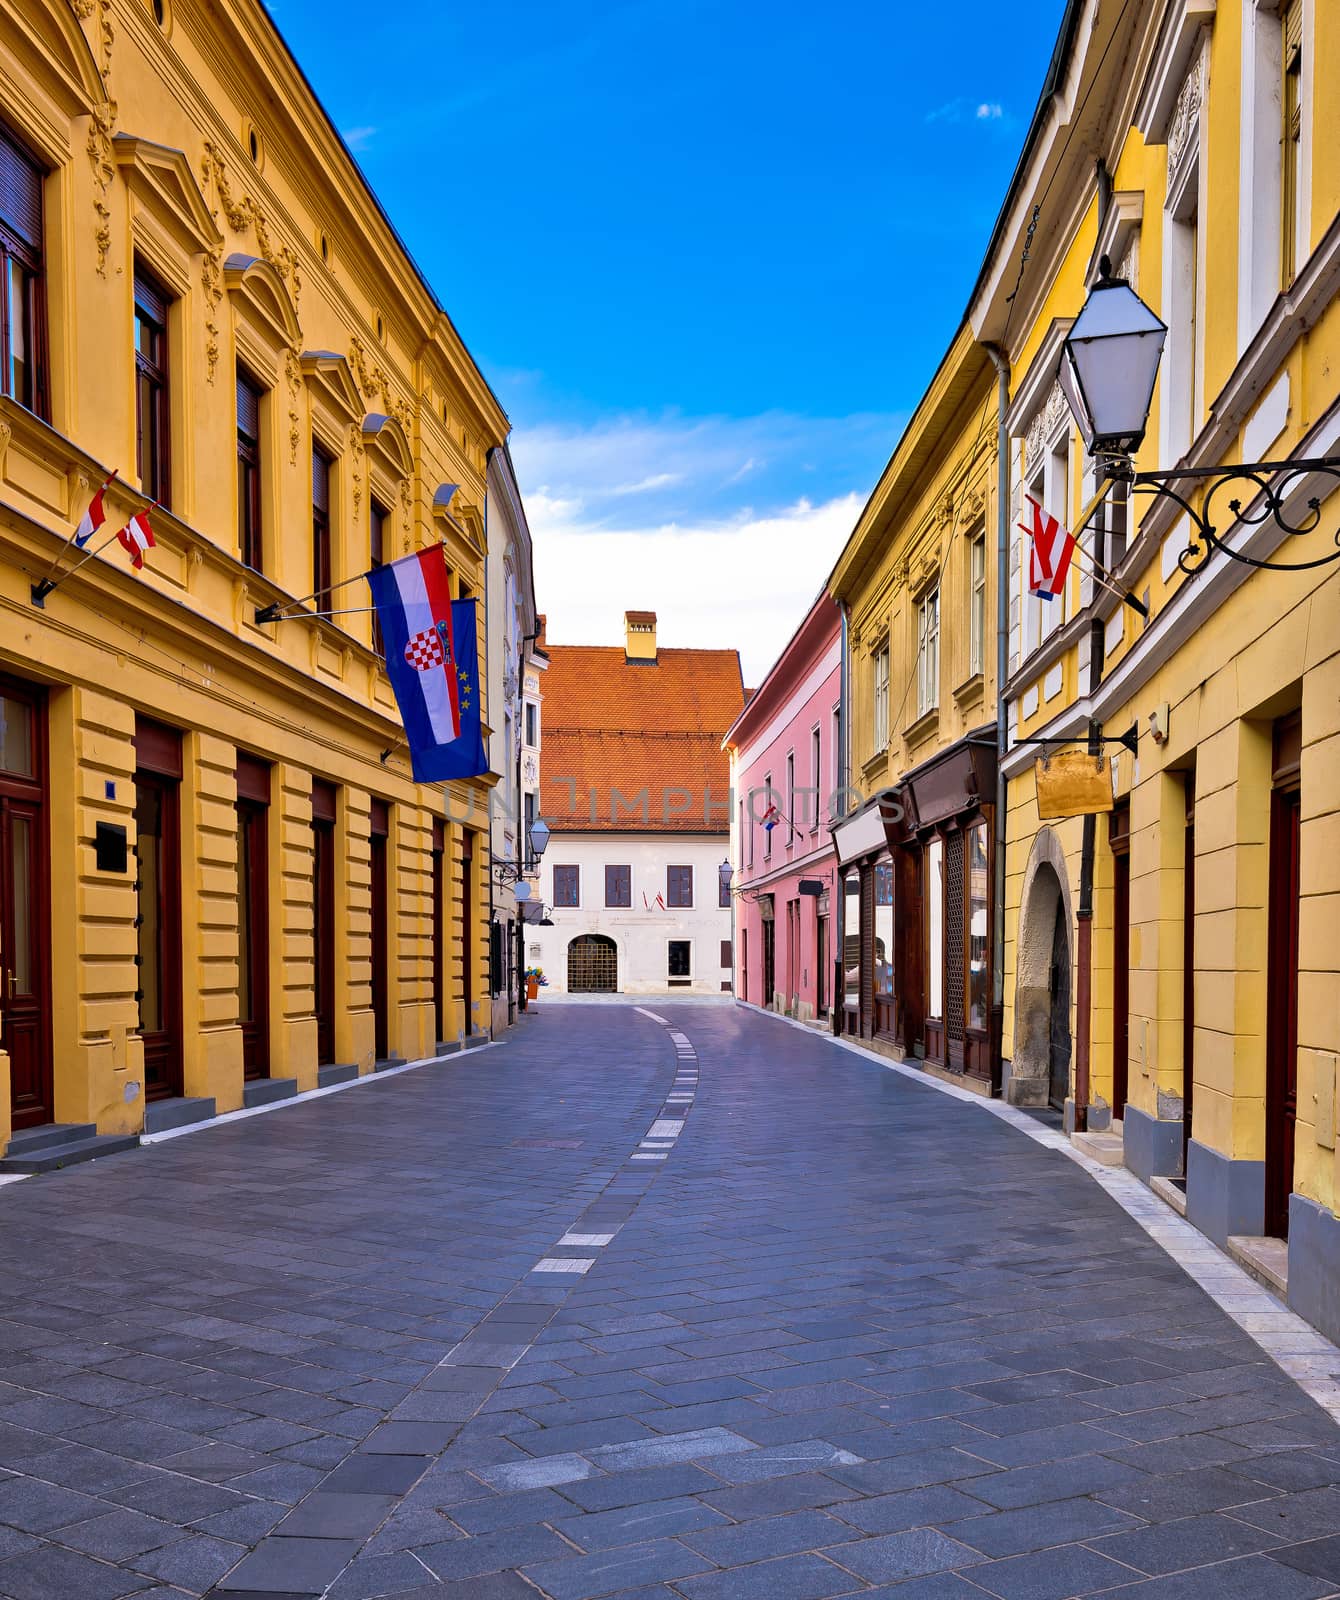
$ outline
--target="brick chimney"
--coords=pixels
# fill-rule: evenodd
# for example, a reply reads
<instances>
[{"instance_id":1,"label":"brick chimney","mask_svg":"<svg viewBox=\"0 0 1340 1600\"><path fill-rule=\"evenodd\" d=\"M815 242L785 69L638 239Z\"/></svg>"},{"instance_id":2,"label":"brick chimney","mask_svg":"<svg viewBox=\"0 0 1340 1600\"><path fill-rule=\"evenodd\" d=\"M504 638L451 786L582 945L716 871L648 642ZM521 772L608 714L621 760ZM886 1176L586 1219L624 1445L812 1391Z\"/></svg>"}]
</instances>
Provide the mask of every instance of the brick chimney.
<instances>
[{"instance_id":1,"label":"brick chimney","mask_svg":"<svg viewBox=\"0 0 1340 1600\"><path fill-rule=\"evenodd\" d=\"M654 611L625 611L625 629L626 637L625 650L626 662L633 663L657 664L657 617Z\"/></svg>"}]
</instances>

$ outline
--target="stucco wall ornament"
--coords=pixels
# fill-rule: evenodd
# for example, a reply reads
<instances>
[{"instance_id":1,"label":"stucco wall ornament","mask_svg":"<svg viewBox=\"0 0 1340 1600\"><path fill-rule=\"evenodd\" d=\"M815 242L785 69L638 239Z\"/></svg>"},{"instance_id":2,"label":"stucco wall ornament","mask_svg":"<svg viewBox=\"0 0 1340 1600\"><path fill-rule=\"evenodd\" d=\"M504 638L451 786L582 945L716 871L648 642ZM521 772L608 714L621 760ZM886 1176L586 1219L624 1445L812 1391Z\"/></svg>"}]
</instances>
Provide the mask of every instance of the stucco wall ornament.
<instances>
[{"instance_id":1,"label":"stucco wall ornament","mask_svg":"<svg viewBox=\"0 0 1340 1600\"><path fill-rule=\"evenodd\" d=\"M1178 93L1167 135L1168 167L1170 176L1180 170L1184 156L1193 143L1198 143L1199 129L1199 115L1203 97L1202 60L1198 54Z\"/></svg>"},{"instance_id":2,"label":"stucco wall ornament","mask_svg":"<svg viewBox=\"0 0 1340 1600\"><path fill-rule=\"evenodd\" d=\"M220 355L220 332L217 313L223 296L222 266L223 250L221 245L203 254L201 266L201 282L205 305L207 381L214 384Z\"/></svg>"},{"instance_id":3,"label":"stucco wall ornament","mask_svg":"<svg viewBox=\"0 0 1340 1600\"><path fill-rule=\"evenodd\" d=\"M92 168L94 183L95 239L98 273L104 277L111 243L111 215L107 200L108 190L116 172L112 139L116 129L117 106L115 101L109 99L93 107L86 144L86 151Z\"/></svg>"},{"instance_id":4,"label":"stucco wall ornament","mask_svg":"<svg viewBox=\"0 0 1340 1600\"><path fill-rule=\"evenodd\" d=\"M1038 409L1029 425L1025 438L1026 462L1030 472L1042 457L1047 443L1067 413L1064 397L1058 385L1053 383L1045 401Z\"/></svg>"},{"instance_id":5,"label":"stucco wall ornament","mask_svg":"<svg viewBox=\"0 0 1340 1600\"><path fill-rule=\"evenodd\" d=\"M349 425L348 434L352 474L352 493L353 511L355 522L359 521L362 498L364 455L364 447L361 424L354 423Z\"/></svg>"},{"instance_id":6,"label":"stucco wall ornament","mask_svg":"<svg viewBox=\"0 0 1340 1600\"><path fill-rule=\"evenodd\" d=\"M358 335L354 334L350 340L349 360L362 393L370 399L380 397L385 412L395 417L408 432L412 427L412 412L408 402L398 395L385 368L373 359Z\"/></svg>"},{"instance_id":7,"label":"stucco wall ornament","mask_svg":"<svg viewBox=\"0 0 1340 1600\"><path fill-rule=\"evenodd\" d=\"M202 187L207 190L212 186L227 224L234 232L244 234L254 229L257 251L281 276L289 290L296 314L299 310L302 283L297 254L289 245L275 242L270 221L262 207L248 194L235 195L222 154L212 141L206 139L201 167Z\"/></svg>"},{"instance_id":8,"label":"stucco wall ornament","mask_svg":"<svg viewBox=\"0 0 1340 1600\"><path fill-rule=\"evenodd\" d=\"M300 417L298 409L298 399L302 385L301 348L296 342L287 349L285 357L286 374L289 390L289 425L290 465L296 465L300 436Z\"/></svg>"}]
</instances>

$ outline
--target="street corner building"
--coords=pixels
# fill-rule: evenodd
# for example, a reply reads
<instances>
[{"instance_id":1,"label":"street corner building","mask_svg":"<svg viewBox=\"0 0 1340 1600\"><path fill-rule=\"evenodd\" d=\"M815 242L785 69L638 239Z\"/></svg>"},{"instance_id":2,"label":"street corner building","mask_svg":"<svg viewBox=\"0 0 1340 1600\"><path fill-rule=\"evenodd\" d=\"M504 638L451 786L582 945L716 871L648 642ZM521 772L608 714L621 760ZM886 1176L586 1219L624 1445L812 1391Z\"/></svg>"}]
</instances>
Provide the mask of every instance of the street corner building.
<instances>
[{"instance_id":1,"label":"street corner building","mask_svg":"<svg viewBox=\"0 0 1340 1600\"><path fill-rule=\"evenodd\" d=\"M820 596L725 736L734 802L731 857L736 908L735 998L809 1022L827 1021L840 988L840 891L829 824L841 814L841 648L839 611L826 592Z\"/></svg>"},{"instance_id":2,"label":"street corner building","mask_svg":"<svg viewBox=\"0 0 1340 1600\"><path fill-rule=\"evenodd\" d=\"M164 0L0 0L0 250L7 291L0 303L0 965L0 1145L76 1134L129 1135L299 1091L467 1041L488 1031L487 774L443 787L415 784L362 574L403 555L441 544L453 599L483 597L486 457L505 440L507 420L443 310L417 272L260 3L238 0L207 7ZM65 541L97 506L105 526L84 549ZM122 543L106 537L139 516Z\"/></svg>"},{"instance_id":3,"label":"street corner building","mask_svg":"<svg viewBox=\"0 0 1340 1600\"><path fill-rule=\"evenodd\" d=\"M737 650L659 647L656 615L650 611L628 611L623 647L549 645L544 687L543 817L553 831L543 860L541 894L553 926L536 928L530 958L543 972L549 993L719 994L732 988L732 898L729 884L731 820L730 769L722 741L746 700Z\"/></svg>"}]
</instances>

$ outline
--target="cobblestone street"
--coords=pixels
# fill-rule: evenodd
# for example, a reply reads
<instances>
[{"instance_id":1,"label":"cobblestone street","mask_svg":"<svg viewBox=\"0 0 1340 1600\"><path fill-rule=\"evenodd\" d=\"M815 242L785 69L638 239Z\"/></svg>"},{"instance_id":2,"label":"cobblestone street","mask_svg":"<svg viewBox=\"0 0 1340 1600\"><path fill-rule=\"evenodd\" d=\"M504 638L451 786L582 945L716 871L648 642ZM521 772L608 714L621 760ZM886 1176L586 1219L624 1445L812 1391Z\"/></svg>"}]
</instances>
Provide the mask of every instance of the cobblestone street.
<instances>
[{"instance_id":1,"label":"cobblestone street","mask_svg":"<svg viewBox=\"0 0 1340 1600\"><path fill-rule=\"evenodd\" d=\"M0 1594L15 1600L114 1600L122 1595L425 1596L478 1600L813 1600L858 1593L912 1600L1048 1600L1115 1591L1127 1600L1317 1600L1340 1592L1340 1430L1081 1168L993 1117L801 1030L725 1005L567 1007L545 1004L512 1042L5 1189L0 1347Z\"/></svg>"}]
</instances>

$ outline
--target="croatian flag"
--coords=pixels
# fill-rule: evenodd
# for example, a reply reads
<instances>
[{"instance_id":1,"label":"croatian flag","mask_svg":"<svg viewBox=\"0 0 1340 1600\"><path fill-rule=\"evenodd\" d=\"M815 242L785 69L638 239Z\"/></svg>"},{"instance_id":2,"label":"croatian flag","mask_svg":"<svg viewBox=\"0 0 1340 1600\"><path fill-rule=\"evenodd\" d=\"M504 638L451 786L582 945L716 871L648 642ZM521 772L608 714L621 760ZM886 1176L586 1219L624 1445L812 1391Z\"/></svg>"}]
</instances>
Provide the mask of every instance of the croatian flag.
<instances>
[{"instance_id":1,"label":"croatian flag","mask_svg":"<svg viewBox=\"0 0 1340 1600\"><path fill-rule=\"evenodd\" d=\"M1030 593L1047 600L1053 599L1062 591L1075 545L1074 537L1031 495L1027 495L1032 510L1032 525L1020 523L1019 528L1029 537L1031 546L1029 586Z\"/></svg>"},{"instance_id":2,"label":"croatian flag","mask_svg":"<svg viewBox=\"0 0 1340 1600\"><path fill-rule=\"evenodd\" d=\"M156 544L150 525L147 511L142 511L135 514L130 520L116 535L118 541L130 556L132 566L138 571L144 567L144 553Z\"/></svg>"},{"instance_id":3,"label":"croatian flag","mask_svg":"<svg viewBox=\"0 0 1340 1600\"><path fill-rule=\"evenodd\" d=\"M403 719L415 781L432 782L479 775L489 768L484 752L475 600L452 601L440 544L367 573L385 650L385 667Z\"/></svg>"}]
</instances>

